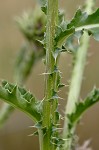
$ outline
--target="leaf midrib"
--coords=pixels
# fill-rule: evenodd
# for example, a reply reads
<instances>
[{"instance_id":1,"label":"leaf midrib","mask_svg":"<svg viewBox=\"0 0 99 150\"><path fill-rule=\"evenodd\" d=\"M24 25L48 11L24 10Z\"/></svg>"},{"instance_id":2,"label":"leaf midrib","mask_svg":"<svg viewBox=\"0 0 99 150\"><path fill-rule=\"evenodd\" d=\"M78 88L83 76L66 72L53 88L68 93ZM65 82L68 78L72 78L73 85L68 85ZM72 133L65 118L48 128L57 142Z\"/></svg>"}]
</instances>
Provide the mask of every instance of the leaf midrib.
<instances>
[{"instance_id":1,"label":"leaf midrib","mask_svg":"<svg viewBox=\"0 0 99 150\"><path fill-rule=\"evenodd\" d=\"M76 31L81 31L83 29L90 29L99 28L99 24L93 24L89 25L84 25L79 27L75 27L75 31L78 32Z\"/></svg>"}]
</instances>

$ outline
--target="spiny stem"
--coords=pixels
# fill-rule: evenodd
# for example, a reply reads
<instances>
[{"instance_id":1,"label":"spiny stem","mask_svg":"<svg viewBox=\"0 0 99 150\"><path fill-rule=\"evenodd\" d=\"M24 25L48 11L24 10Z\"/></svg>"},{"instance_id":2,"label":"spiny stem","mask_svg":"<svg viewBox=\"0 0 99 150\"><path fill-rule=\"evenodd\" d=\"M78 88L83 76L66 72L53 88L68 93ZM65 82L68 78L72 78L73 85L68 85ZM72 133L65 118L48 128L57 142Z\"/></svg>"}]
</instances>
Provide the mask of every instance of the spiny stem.
<instances>
[{"instance_id":1,"label":"spiny stem","mask_svg":"<svg viewBox=\"0 0 99 150\"><path fill-rule=\"evenodd\" d=\"M45 97L43 105L43 127L46 127L46 136L44 137L43 144L43 150L51 150L51 141L50 143L51 137L51 107L52 105L50 99L52 98L52 94L55 82L53 79L55 78L51 76L53 75L52 74L54 70L54 67L55 61L52 54L54 52L54 48L55 42L54 44L55 33L58 17L58 0L47 0L47 19L46 36L46 69L45 86Z\"/></svg>"},{"instance_id":2,"label":"spiny stem","mask_svg":"<svg viewBox=\"0 0 99 150\"><path fill-rule=\"evenodd\" d=\"M72 74L71 82L69 92L66 108L65 115L64 127L63 136L63 137L68 140L66 140L64 149L67 150L71 150L73 139L74 134L75 130L76 127L73 127L70 131L69 128L69 121L67 117L67 114L70 114L74 112L76 105L76 104L78 101L80 93L83 77L84 70L86 62L87 52L88 47L89 43L89 39L90 39L87 33L85 32L80 41L80 45L76 53L75 59L76 58ZM87 0L86 5L86 11L89 15L92 11L93 5L94 5L94 1L92 0Z\"/></svg>"}]
</instances>

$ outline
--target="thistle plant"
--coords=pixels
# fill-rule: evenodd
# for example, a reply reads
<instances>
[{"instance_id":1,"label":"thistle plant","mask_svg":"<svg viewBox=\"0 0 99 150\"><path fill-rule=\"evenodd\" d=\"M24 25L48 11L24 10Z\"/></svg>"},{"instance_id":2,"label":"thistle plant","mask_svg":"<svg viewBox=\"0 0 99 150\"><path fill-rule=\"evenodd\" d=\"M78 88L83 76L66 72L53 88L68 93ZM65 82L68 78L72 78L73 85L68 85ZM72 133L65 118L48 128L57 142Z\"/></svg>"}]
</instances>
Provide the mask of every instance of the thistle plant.
<instances>
[{"instance_id":1,"label":"thistle plant","mask_svg":"<svg viewBox=\"0 0 99 150\"><path fill-rule=\"evenodd\" d=\"M34 134L38 135L39 137L40 150L78 150L78 142L75 137L76 131L76 127L85 111L99 101L99 88L93 88L93 89L84 100L80 101L79 100L83 75L84 70L86 62L88 45L89 45L90 37L92 35L95 40L99 41L99 8L95 10L94 4L95 4L94 0L87 0L86 3L82 9L78 9L71 21L67 21L61 13L59 9L59 0L40 0L41 4L41 8L44 14L46 27L46 32L44 27L42 31L38 28L37 32L34 32L33 25L28 28L28 24L30 25L27 19L26 24L22 20L18 19L18 22L21 30L24 34L30 43L29 44L32 49L36 42L38 48L40 42L45 52L45 62L44 60L45 67L45 71L44 75L45 81L44 97L41 101L36 98L36 96L22 87L22 85L28 75L30 71L31 66L33 66L34 58L32 57L28 67L28 63L26 60L24 65L25 52L23 51L18 59L17 72L20 78L16 79L19 81L18 84L12 84L5 81L2 82L0 88L0 98L9 104L13 107L18 109L22 111L26 114L32 119L35 124L34 127L38 130ZM65 86L61 81L61 73L58 67L60 56L62 52L69 52L73 57L73 68L68 97L64 117L60 114L58 108L60 96L59 98L59 92L61 87ZM61 131L60 124L60 120L64 118L63 134ZM76 38L78 39L78 43L74 43ZM37 34L41 32L42 37ZM40 55L37 51L37 57ZM27 15L23 16L28 19ZM30 23L32 18L29 18ZM22 69L21 65L18 64L22 64ZM35 38L40 37L37 39Z\"/></svg>"}]
</instances>

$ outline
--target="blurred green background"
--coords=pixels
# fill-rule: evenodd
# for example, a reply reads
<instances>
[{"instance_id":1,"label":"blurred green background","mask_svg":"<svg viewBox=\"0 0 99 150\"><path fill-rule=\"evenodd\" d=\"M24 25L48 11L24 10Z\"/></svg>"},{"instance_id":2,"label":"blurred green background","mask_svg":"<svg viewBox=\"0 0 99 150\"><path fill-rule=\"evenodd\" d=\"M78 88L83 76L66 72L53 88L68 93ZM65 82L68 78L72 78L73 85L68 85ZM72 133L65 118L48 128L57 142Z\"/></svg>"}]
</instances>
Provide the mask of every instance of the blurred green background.
<instances>
[{"instance_id":1,"label":"blurred green background","mask_svg":"<svg viewBox=\"0 0 99 150\"><path fill-rule=\"evenodd\" d=\"M21 15L23 11L32 10L35 6L37 2L35 1L37 0L4 0L6 1L0 0L0 79L5 79L9 81L9 82L13 82L13 75L14 69L13 69L15 58L19 50L21 45L24 41L24 39L22 35L19 31L15 23L14 18L16 16L17 16ZM34 129L29 128L29 126L33 125L32 121L26 116L22 113L16 110L15 110L13 114L12 114L5 125L1 130L0 128L0 150L35 150L39 150L38 145L38 138L33 136L31 138L27 135L32 134ZM81 144L84 140L91 139L91 145L93 148L93 150L98 150L99 146L99 103L92 108L88 111L86 113L77 129L77 132L80 138L80 142ZM88 63L85 70L82 89L81 94L81 98L84 98L89 91L95 86L99 87L99 49L99 43L91 39L89 49ZM40 75L40 74L44 72L44 66L42 61L39 61L35 66L32 73L30 77L26 83L26 88L32 91L36 94L39 99L43 99L44 81L44 77ZM67 84L71 74L71 61L72 57L67 54L65 54L61 56L60 65L59 64L61 72L63 72L62 77L63 82ZM60 7L64 9L66 13L67 18L71 18L78 7L81 6L84 1L85 0L70 0L68 1L64 0L60 0ZM66 86L60 94L66 100L68 89ZM64 106L66 102L61 100L61 102L60 100L61 106L60 111L63 112L64 110ZM99 7L99 0L96 1L96 6ZM2 101L1 100L0 105L2 105Z\"/></svg>"}]
</instances>

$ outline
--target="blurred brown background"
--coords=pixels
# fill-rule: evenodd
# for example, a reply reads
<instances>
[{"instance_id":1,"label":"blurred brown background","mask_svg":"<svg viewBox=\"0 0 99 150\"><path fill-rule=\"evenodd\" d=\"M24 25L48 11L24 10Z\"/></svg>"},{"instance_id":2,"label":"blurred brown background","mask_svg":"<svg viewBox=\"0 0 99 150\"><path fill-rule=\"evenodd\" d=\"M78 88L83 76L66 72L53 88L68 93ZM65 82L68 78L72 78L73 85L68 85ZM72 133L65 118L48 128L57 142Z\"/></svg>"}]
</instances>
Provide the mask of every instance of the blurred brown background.
<instances>
[{"instance_id":1,"label":"blurred brown background","mask_svg":"<svg viewBox=\"0 0 99 150\"><path fill-rule=\"evenodd\" d=\"M13 67L15 58L17 53L20 48L20 47L24 40L23 36L21 34L16 26L15 22L14 21L14 17L17 16L21 15L22 12L34 8L36 4L36 0L0 0L0 79L5 79L11 82L13 82ZM22 113L16 110L11 116L8 120L4 127L0 131L0 150L39 150L38 145L38 138L33 136L34 137L29 137L28 135L32 133L33 129L29 128L29 126L33 125L32 121L26 116ZM83 118L81 123L78 127L77 131L80 138L80 143L87 139L92 139L91 146L92 146L94 150L98 150L99 148L99 103L92 108L86 112ZM84 98L89 91L95 86L99 87L99 50L98 52L99 47L99 43L91 39L89 50L89 54L93 54L88 58L88 63L85 70L83 84L81 94L81 98ZM44 71L44 66L42 61L39 61L36 65L31 75L26 84L27 89L29 89L34 92L37 97L41 99L43 98L43 94L44 84L43 86L44 77L39 75ZM64 0L60 0L60 6L65 9L67 18L71 18L76 10L84 1L85 0L70 0L68 1ZM67 84L67 80L71 79L70 78L71 70L70 64L71 62L71 56L67 54L61 56L60 65L60 70L64 73L62 74L63 78L62 80ZM67 96L66 94L68 90L68 88L64 88L62 92L61 91L61 96L65 98L65 100ZM65 101L61 101L61 112L62 110L63 112L64 108ZM99 7L99 0L96 1L97 5L95 6ZM0 104L2 104L1 101Z\"/></svg>"}]
</instances>

